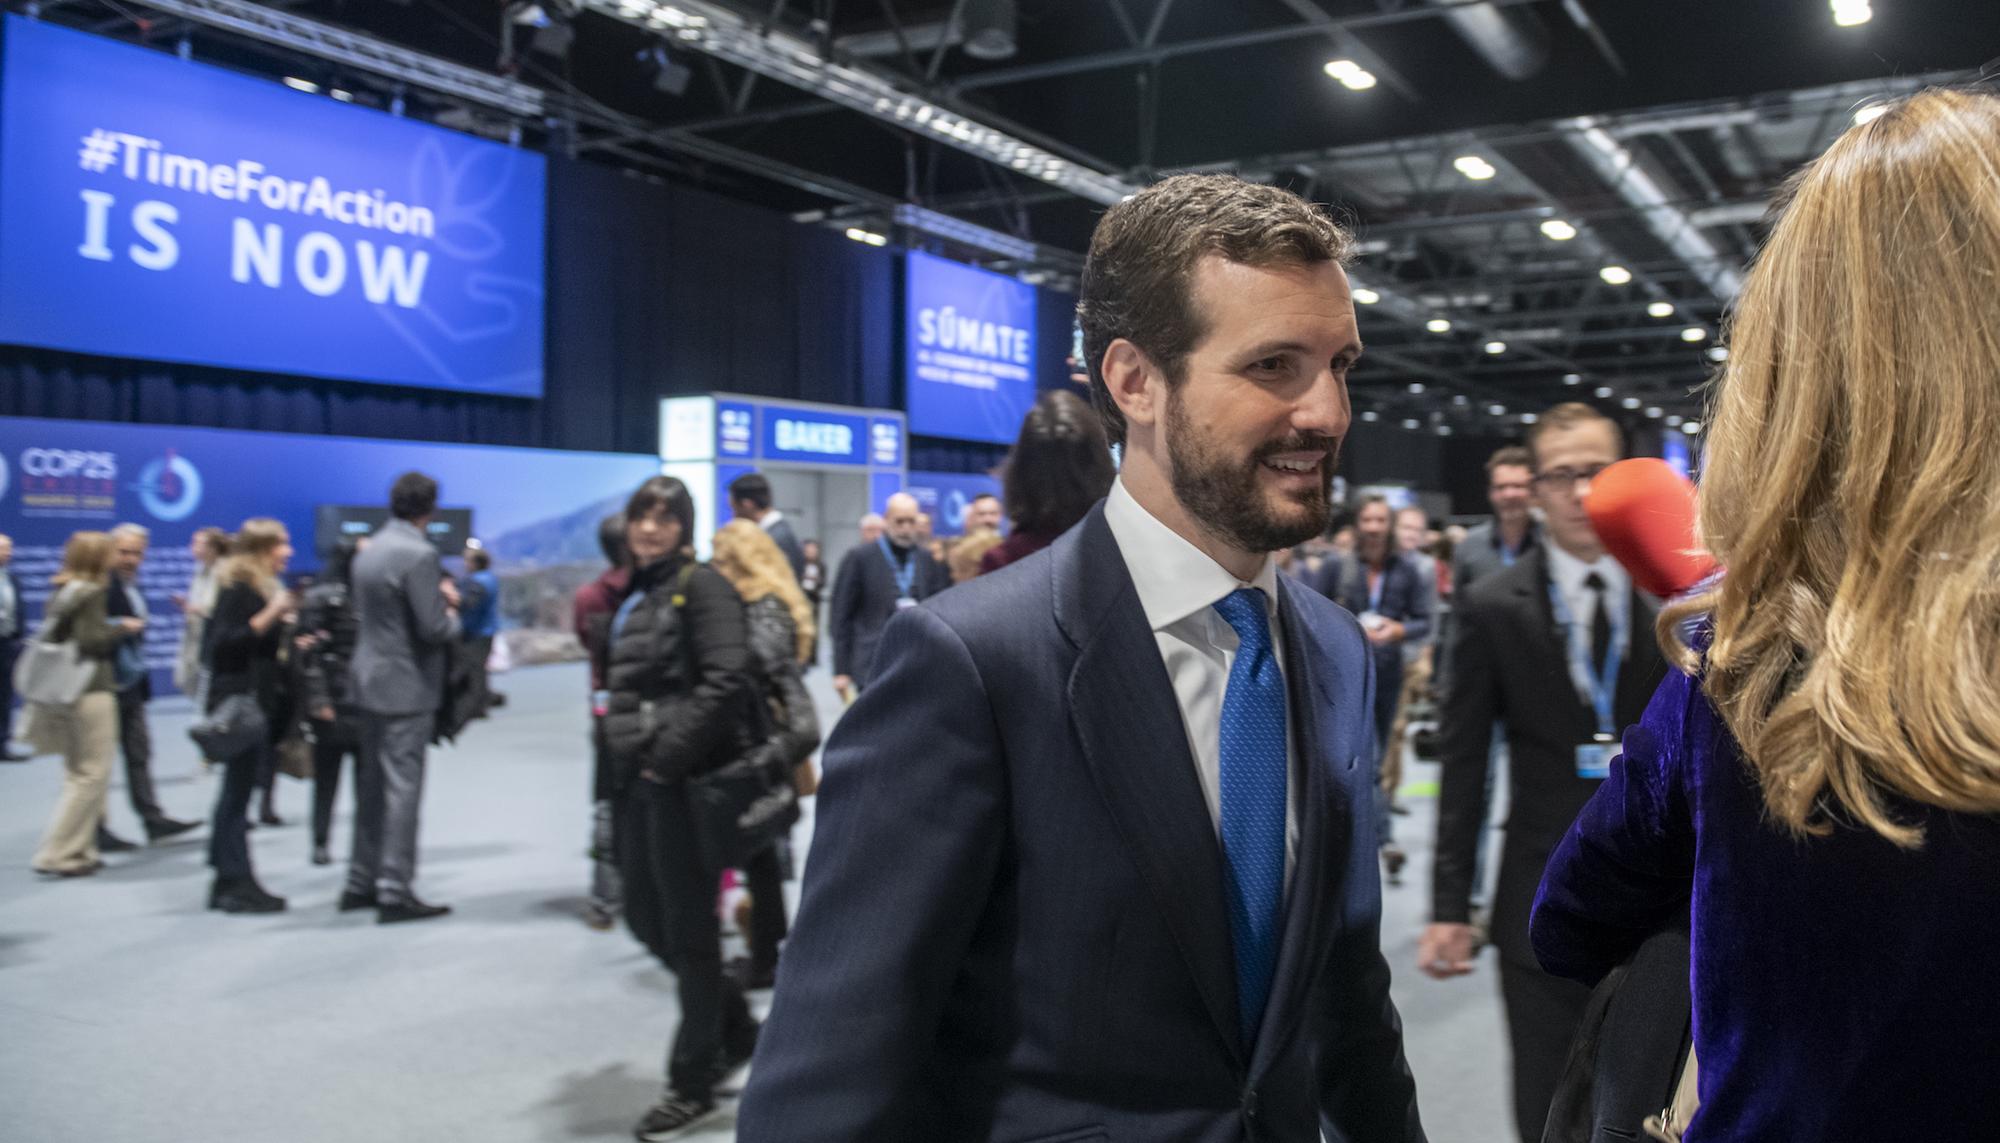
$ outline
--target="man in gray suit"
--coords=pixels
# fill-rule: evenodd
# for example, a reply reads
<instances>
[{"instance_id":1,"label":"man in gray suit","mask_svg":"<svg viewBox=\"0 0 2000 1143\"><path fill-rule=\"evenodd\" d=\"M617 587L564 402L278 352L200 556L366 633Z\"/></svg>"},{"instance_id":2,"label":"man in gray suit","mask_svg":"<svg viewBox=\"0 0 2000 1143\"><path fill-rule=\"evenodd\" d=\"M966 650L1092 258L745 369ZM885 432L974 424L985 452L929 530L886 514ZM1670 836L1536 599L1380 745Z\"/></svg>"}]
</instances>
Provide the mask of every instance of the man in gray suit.
<instances>
[{"instance_id":1,"label":"man in gray suit","mask_svg":"<svg viewBox=\"0 0 2000 1143\"><path fill-rule=\"evenodd\" d=\"M435 510L438 490L435 479L412 471L397 478L389 496L393 519L379 530L353 562L350 589L359 629L351 669L357 708L361 711L361 745L353 851L347 885L338 903L341 911L376 907L381 924L428 919L449 913L449 907L424 903L412 893L425 754L442 696L448 645L459 636L457 589L442 576L439 554L427 538L426 527Z\"/></svg>"}]
</instances>

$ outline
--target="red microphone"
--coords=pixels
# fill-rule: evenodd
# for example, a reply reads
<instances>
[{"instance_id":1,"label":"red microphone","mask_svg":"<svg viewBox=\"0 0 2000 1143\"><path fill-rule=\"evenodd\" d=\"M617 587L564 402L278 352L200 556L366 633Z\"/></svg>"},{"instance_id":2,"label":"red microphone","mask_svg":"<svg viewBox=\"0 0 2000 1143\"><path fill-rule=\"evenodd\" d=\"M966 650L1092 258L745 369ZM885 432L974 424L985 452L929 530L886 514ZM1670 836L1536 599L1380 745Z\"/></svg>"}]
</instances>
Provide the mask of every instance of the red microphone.
<instances>
[{"instance_id":1,"label":"red microphone","mask_svg":"<svg viewBox=\"0 0 2000 1143\"><path fill-rule=\"evenodd\" d=\"M1696 495L1692 482L1658 458L1634 458L1610 465L1592 480L1584 505L1597 535L1609 553L1631 574L1637 587L1662 599L1682 594L1707 578L1719 567L1714 559L1699 550L1695 537Z\"/></svg>"}]
</instances>

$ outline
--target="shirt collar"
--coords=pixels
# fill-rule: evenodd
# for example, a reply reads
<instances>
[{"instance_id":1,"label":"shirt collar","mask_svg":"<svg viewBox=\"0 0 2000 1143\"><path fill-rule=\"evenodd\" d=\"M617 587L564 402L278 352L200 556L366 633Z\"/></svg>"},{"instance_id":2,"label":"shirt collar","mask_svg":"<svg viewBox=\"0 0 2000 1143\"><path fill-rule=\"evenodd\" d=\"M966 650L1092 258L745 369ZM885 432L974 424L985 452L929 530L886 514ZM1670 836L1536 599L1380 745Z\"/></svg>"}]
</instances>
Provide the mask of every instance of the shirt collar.
<instances>
[{"instance_id":1,"label":"shirt collar","mask_svg":"<svg viewBox=\"0 0 2000 1143\"><path fill-rule=\"evenodd\" d=\"M1254 579L1244 583L1187 540L1156 518L1128 492L1121 479L1113 483L1104 513L1131 576L1150 627L1158 632L1206 609L1245 586L1260 588L1265 594L1268 611L1275 618L1278 586L1274 560L1267 553Z\"/></svg>"},{"instance_id":2,"label":"shirt collar","mask_svg":"<svg viewBox=\"0 0 2000 1143\"><path fill-rule=\"evenodd\" d=\"M1603 578L1609 595L1615 600L1623 597L1628 580L1626 572L1608 553L1593 561L1587 562L1566 551L1551 540L1543 545L1548 554L1551 575L1558 587L1567 594L1573 595L1586 589L1583 582L1594 572Z\"/></svg>"},{"instance_id":3,"label":"shirt collar","mask_svg":"<svg viewBox=\"0 0 2000 1143\"><path fill-rule=\"evenodd\" d=\"M757 522L760 528L767 531L784 519L783 513L779 510L772 508L762 517Z\"/></svg>"}]
</instances>

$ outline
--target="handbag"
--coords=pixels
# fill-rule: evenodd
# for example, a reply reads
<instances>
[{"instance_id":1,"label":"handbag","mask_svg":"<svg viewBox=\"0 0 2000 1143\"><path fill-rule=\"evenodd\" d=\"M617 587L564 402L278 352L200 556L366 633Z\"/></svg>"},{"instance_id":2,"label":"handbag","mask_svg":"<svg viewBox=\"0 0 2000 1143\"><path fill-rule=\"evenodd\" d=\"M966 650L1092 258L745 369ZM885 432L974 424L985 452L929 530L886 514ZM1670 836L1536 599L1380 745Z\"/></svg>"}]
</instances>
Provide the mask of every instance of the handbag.
<instances>
[{"instance_id":1,"label":"handbag","mask_svg":"<svg viewBox=\"0 0 2000 1143\"><path fill-rule=\"evenodd\" d=\"M697 847L708 869L740 868L752 857L787 835L800 818L797 790L776 743L765 740L738 759L688 780L691 813Z\"/></svg>"},{"instance_id":2,"label":"handbag","mask_svg":"<svg viewBox=\"0 0 2000 1143\"><path fill-rule=\"evenodd\" d=\"M224 760L236 757L264 742L268 734L269 727L265 714L253 695L236 694L223 698L212 710L190 727L188 733L206 758Z\"/></svg>"},{"instance_id":3,"label":"handbag","mask_svg":"<svg viewBox=\"0 0 2000 1143\"><path fill-rule=\"evenodd\" d=\"M82 655L73 636L61 641L52 641L47 637L67 613L58 598L35 638L25 644L14 666L12 681L15 691L25 702L62 707L73 706L86 690L99 665Z\"/></svg>"}]
</instances>

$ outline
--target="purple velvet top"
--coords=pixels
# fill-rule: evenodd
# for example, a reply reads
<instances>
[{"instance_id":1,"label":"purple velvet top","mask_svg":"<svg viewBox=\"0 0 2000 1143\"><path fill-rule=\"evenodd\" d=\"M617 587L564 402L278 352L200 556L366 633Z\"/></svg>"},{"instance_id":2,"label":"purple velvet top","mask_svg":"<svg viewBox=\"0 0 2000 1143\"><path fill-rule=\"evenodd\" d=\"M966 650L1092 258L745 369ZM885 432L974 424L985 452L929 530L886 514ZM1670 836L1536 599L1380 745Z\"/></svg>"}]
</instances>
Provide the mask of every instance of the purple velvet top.
<instances>
[{"instance_id":1,"label":"purple velvet top","mask_svg":"<svg viewBox=\"0 0 2000 1143\"><path fill-rule=\"evenodd\" d=\"M1796 841L1764 820L1761 793L1733 738L1694 681L1674 671L1624 740L1625 752L1550 860L1531 921L1534 950L1549 972L1594 983L1686 902L1692 882L1694 1020L1702 1106L1685 1137L1691 1143L1972 1141L2000 1139L2000 818L1958 815L1906 802L1892 803L1901 818L1927 828L1923 848L1904 852L1865 829L1842 827L1828 837Z\"/></svg>"}]
</instances>

